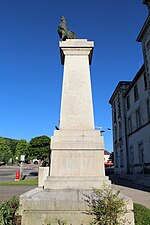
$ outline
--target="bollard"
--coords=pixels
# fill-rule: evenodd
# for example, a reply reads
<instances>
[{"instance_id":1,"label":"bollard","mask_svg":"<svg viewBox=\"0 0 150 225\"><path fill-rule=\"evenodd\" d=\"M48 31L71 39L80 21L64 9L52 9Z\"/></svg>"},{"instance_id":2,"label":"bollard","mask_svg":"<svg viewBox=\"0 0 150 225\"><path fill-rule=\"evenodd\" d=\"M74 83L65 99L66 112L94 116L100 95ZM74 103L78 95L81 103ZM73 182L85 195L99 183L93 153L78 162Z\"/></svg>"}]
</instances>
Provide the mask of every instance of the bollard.
<instances>
[{"instance_id":1,"label":"bollard","mask_svg":"<svg viewBox=\"0 0 150 225\"><path fill-rule=\"evenodd\" d=\"M15 181L19 181L20 179L20 171L17 171L16 173L16 177Z\"/></svg>"}]
</instances>

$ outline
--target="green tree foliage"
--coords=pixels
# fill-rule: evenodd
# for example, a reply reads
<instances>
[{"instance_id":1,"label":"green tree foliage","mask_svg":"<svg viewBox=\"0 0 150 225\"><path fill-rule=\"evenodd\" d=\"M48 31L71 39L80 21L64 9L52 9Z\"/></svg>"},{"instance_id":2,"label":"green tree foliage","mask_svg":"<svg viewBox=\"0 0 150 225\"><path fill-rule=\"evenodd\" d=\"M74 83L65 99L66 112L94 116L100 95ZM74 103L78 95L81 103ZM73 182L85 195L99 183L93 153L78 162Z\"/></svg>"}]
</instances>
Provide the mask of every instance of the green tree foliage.
<instances>
[{"instance_id":1,"label":"green tree foliage","mask_svg":"<svg viewBox=\"0 0 150 225\"><path fill-rule=\"evenodd\" d=\"M39 136L31 139L29 145L29 154L33 159L33 157L38 159L42 159L43 161L43 159L48 157L49 156L50 146L50 138L44 135L45 136Z\"/></svg>"},{"instance_id":2,"label":"green tree foliage","mask_svg":"<svg viewBox=\"0 0 150 225\"><path fill-rule=\"evenodd\" d=\"M114 152L112 152L111 151L110 156L108 160L108 161L112 161L110 162L114 163Z\"/></svg>"},{"instance_id":3,"label":"green tree foliage","mask_svg":"<svg viewBox=\"0 0 150 225\"><path fill-rule=\"evenodd\" d=\"M5 148L9 149L11 153L11 157L9 157L15 159L16 148L18 141L19 140L13 139L2 137L0 137L0 140L4 140L2 141L5 146ZM2 150L2 147L1 148Z\"/></svg>"},{"instance_id":4,"label":"green tree foliage","mask_svg":"<svg viewBox=\"0 0 150 225\"><path fill-rule=\"evenodd\" d=\"M1 137L0 140L0 162L5 162L6 164L9 160L9 159L13 157L13 155L7 142L6 139Z\"/></svg>"},{"instance_id":5,"label":"green tree foliage","mask_svg":"<svg viewBox=\"0 0 150 225\"><path fill-rule=\"evenodd\" d=\"M0 162L4 162L7 163L11 157L15 161L17 156L19 160L21 155L25 155L26 160L28 157L28 156L32 158L43 159L41 160L45 159L46 161L45 162L46 165L49 164L48 159L45 158L49 158L50 144L50 138L44 135L42 136L36 137L31 139L30 143L29 143L25 140L24 139L18 140L8 138L0 137Z\"/></svg>"},{"instance_id":6,"label":"green tree foliage","mask_svg":"<svg viewBox=\"0 0 150 225\"><path fill-rule=\"evenodd\" d=\"M25 155L26 159L28 156L29 144L26 140L22 139L20 140L19 140L16 147L16 151L15 156L18 157L19 161L20 160L20 156L23 155Z\"/></svg>"},{"instance_id":7,"label":"green tree foliage","mask_svg":"<svg viewBox=\"0 0 150 225\"><path fill-rule=\"evenodd\" d=\"M5 138L7 145L9 146L11 151L13 155L15 155L17 143L18 143L18 140L15 139Z\"/></svg>"}]
</instances>

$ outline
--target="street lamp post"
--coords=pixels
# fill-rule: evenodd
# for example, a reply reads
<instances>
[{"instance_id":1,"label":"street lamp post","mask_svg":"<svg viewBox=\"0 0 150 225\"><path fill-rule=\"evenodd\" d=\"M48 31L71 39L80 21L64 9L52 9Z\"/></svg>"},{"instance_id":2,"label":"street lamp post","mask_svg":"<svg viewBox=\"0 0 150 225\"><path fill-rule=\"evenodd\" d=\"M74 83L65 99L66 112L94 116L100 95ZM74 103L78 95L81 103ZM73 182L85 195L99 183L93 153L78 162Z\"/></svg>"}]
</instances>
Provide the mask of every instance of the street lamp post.
<instances>
[{"instance_id":1,"label":"street lamp post","mask_svg":"<svg viewBox=\"0 0 150 225\"><path fill-rule=\"evenodd\" d=\"M20 166L20 178L22 181L23 175L23 163L25 160L25 155L21 155L20 160L21 161Z\"/></svg>"}]
</instances>

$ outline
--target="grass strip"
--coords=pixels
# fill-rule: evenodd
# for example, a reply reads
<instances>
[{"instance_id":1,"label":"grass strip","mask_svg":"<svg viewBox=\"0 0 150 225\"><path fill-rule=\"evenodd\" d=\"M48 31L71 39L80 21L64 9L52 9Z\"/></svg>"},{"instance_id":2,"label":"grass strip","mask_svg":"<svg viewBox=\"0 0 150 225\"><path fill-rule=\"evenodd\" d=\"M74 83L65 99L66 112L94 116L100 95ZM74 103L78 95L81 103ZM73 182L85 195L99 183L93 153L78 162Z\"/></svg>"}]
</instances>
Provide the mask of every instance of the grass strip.
<instances>
[{"instance_id":1,"label":"grass strip","mask_svg":"<svg viewBox=\"0 0 150 225\"><path fill-rule=\"evenodd\" d=\"M135 221L135 225L150 225L150 209L147 208L139 204L135 203L134 204L134 213Z\"/></svg>"},{"instance_id":2,"label":"grass strip","mask_svg":"<svg viewBox=\"0 0 150 225\"><path fill-rule=\"evenodd\" d=\"M37 178L35 179L26 180L14 181L0 182L0 186L25 186L26 184L26 186L30 185L33 186L37 186L38 184L38 179Z\"/></svg>"}]
</instances>

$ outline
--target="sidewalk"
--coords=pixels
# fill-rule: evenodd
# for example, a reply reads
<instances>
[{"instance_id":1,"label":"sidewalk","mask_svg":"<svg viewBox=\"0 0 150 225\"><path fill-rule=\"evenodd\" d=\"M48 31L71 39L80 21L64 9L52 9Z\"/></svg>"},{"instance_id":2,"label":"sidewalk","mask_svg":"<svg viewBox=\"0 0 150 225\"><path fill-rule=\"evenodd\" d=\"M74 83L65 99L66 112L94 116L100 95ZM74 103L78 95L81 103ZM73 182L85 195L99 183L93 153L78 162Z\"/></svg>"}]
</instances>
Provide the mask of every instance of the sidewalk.
<instances>
[{"instance_id":1,"label":"sidewalk","mask_svg":"<svg viewBox=\"0 0 150 225\"><path fill-rule=\"evenodd\" d=\"M132 181L132 183L140 185L147 187L149 187L150 189L150 174L122 174L117 176L121 179Z\"/></svg>"},{"instance_id":2,"label":"sidewalk","mask_svg":"<svg viewBox=\"0 0 150 225\"><path fill-rule=\"evenodd\" d=\"M150 179L150 175L139 174L133 175L123 175L111 174L109 177L114 187L114 189L121 191L121 193L131 198L132 198L133 202L136 203L141 204L146 207L150 209L150 187L149 183Z\"/></svg>"},{"instance_id":3,"label":"sidewalk","mask_svg":"<svg viewBox=\"0 0 150 225\"><path fill-rule=\"evenodd\" d=\"M14 196L18 197L22 194L35 188L37 187L35 186L0 186L0 203L5 200L9 200L12 196Z\"/></svg>"}]
</instances>

